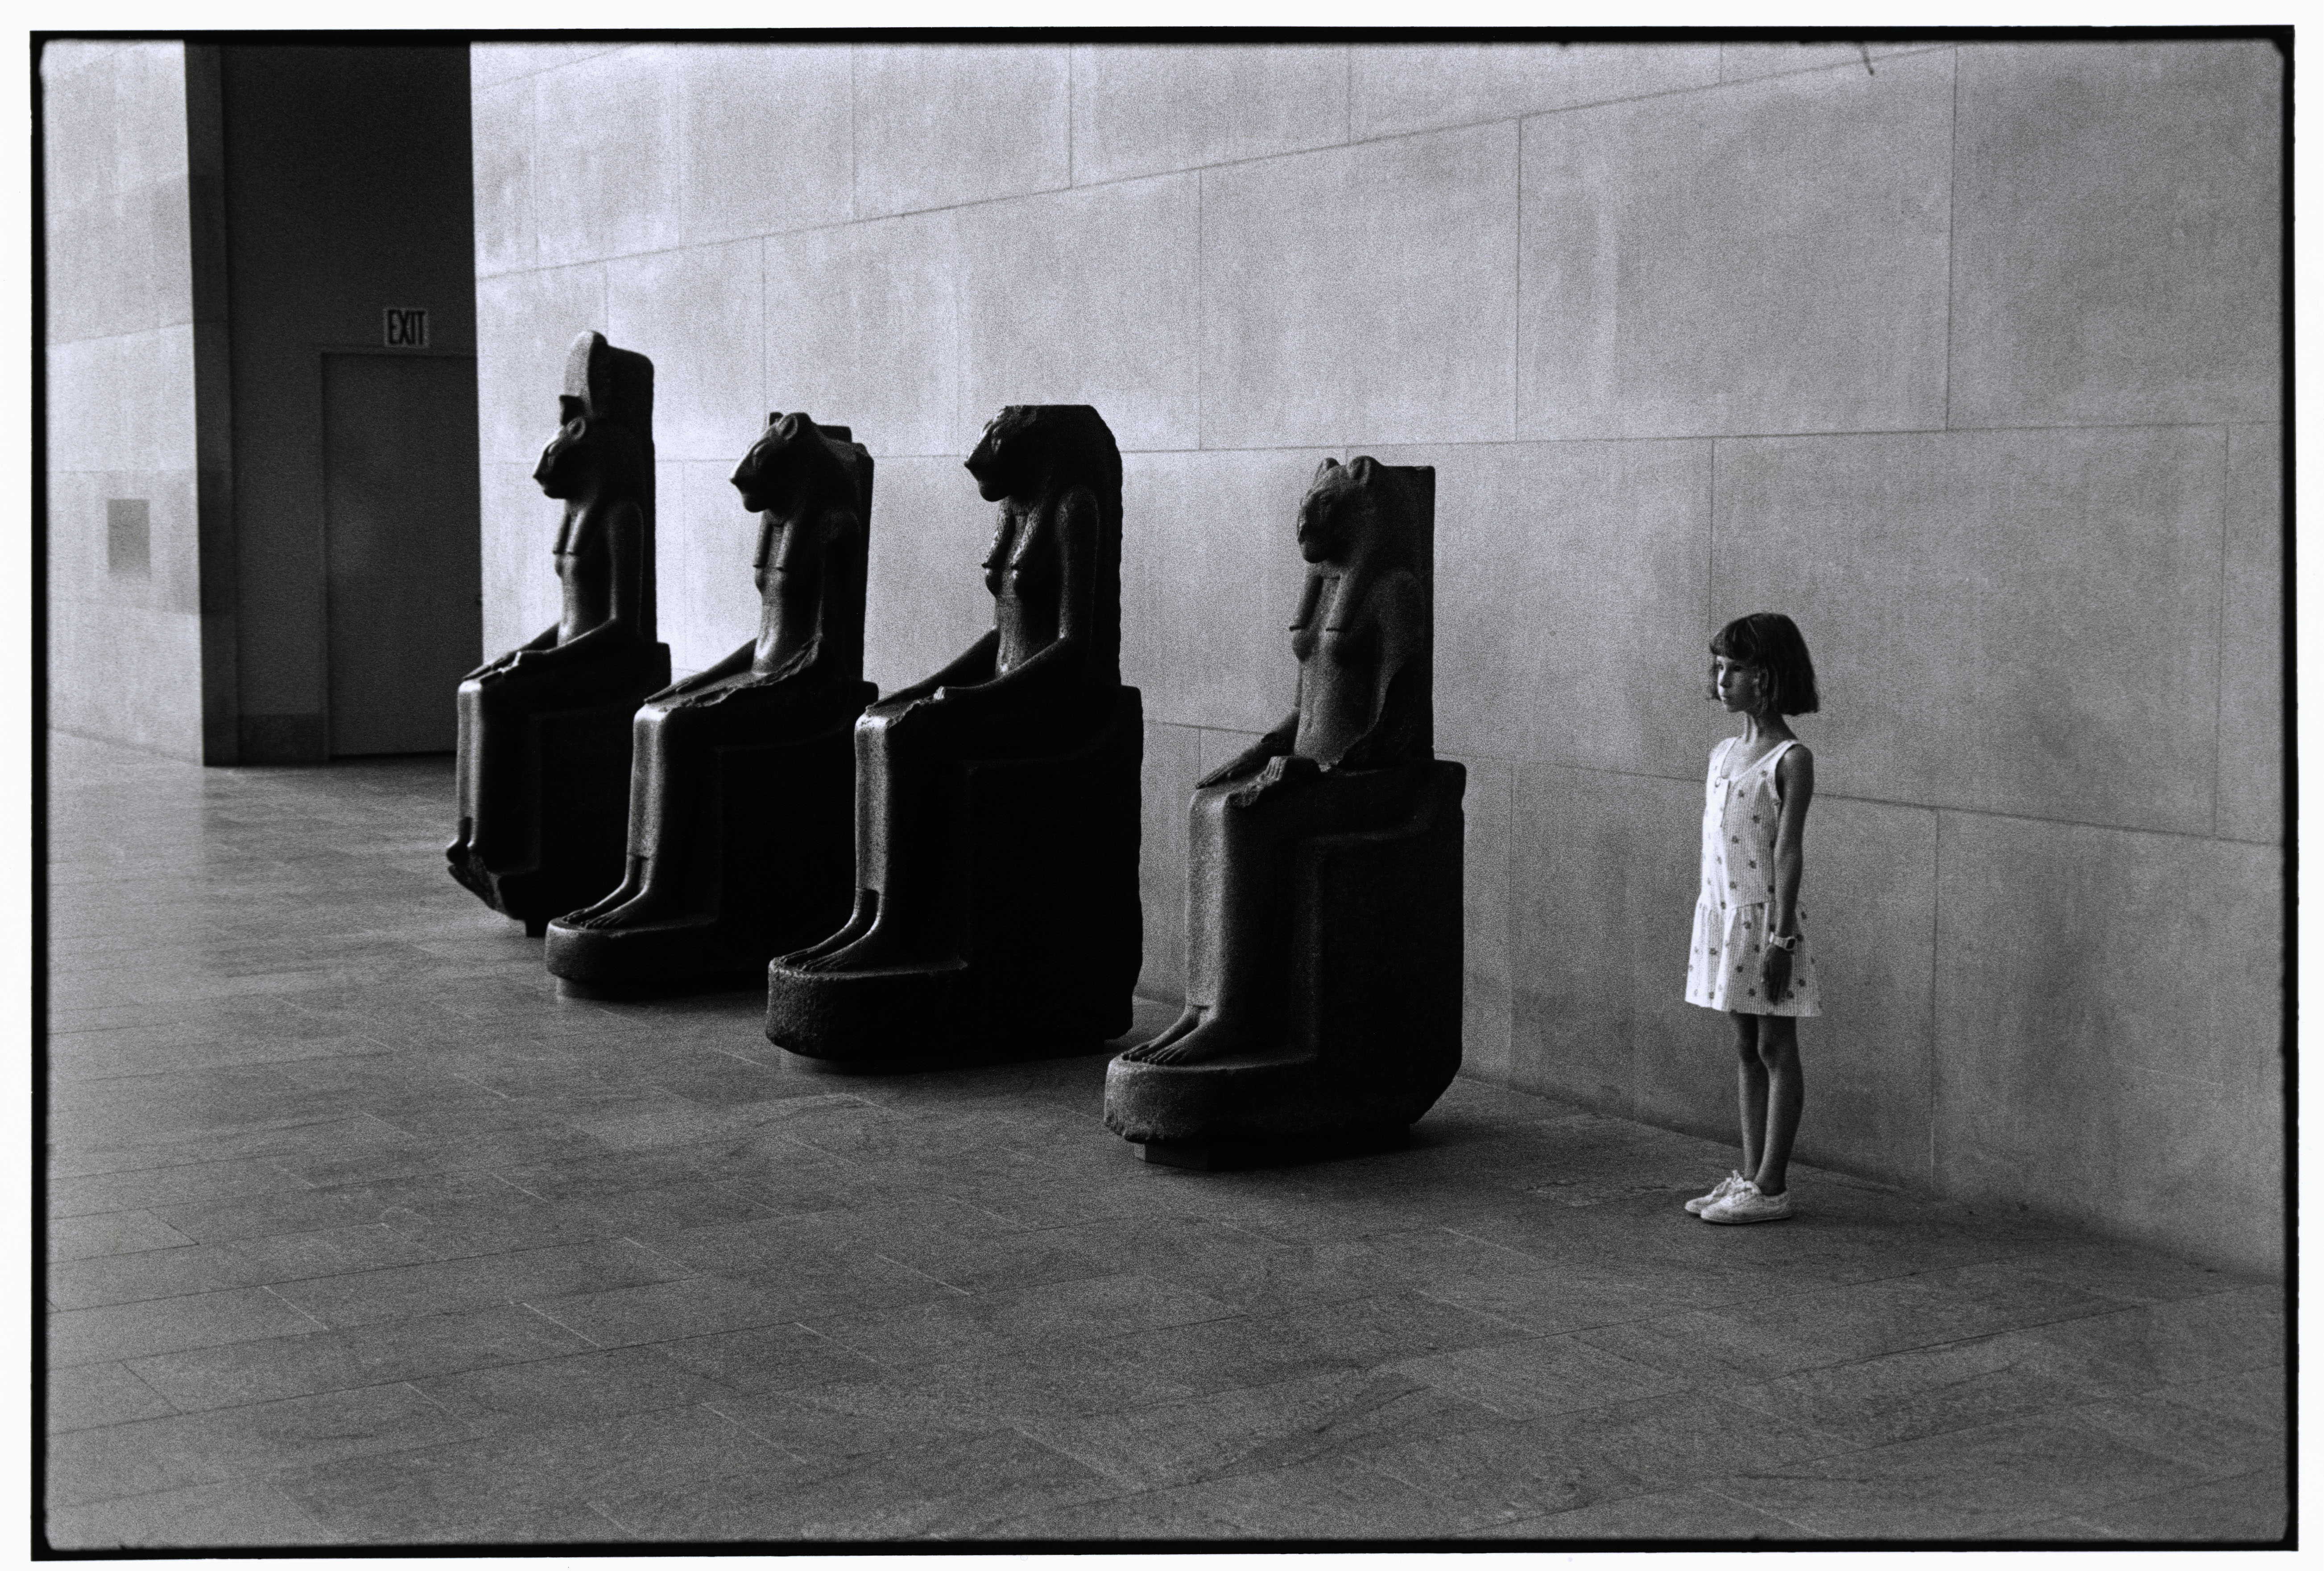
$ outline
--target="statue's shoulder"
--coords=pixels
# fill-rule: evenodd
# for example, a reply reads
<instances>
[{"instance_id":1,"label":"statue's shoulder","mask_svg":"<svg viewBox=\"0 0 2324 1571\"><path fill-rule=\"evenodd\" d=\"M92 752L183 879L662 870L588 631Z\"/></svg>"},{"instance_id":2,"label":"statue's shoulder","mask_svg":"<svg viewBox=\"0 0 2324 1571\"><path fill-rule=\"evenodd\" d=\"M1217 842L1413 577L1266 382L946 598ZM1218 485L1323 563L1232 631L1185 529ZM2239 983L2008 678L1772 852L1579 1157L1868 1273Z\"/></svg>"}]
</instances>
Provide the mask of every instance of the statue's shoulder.
<instances>
[{"instance_id":1,"label":"statue's shoulder","mask_svg":"<svg viewBox=\"0 0 2324 1571\"><path fill-rule=\"evenodd\" d=\"M1416 573L1408 568L1397 567L1382 573L1375 581L1367 597L1369 609L1381 620L1416 618L1425 609L1425 596Z\"/></svg>"}]
</instances>

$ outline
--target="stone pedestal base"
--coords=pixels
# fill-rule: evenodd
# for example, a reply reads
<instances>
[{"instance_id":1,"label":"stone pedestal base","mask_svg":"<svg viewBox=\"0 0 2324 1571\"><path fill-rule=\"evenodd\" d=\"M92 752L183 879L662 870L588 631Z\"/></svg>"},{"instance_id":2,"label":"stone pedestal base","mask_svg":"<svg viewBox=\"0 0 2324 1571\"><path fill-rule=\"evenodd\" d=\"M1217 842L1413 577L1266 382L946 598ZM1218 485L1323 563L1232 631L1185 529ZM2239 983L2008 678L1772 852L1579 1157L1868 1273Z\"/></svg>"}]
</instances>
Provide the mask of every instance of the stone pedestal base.
<instances>
[{"instance_id":1,"label":"stone pedestal base","mask_svg":"<svg viewBox=\"0 0 2324 1571\"><path fill-rule=\"evenodd\" d=\"M620 883L626 862L632 717L644 697L669 682L668 646L657 643L604 672L601 700L576 707L567 698L529 714L512 714L507 702L481 707L464 683L460 702L479 708L467 742L477 753L458 766L479 776L477 811L489 819L447 850L447 872L492 908L523 922L529 936L541 936L551 919L588 903Z\"/></svg>"},{"instance_id":2,"label":"stone pedestal base","mask_svg":"<svg viewBox=\"0 0 2324 1571\"><path fill-rule=\"evenodd\" d=\"M1418 764L1402 817L1368 831L1319 836L1300 844L1294 857L1284 1038L1267 1050L1185 1065L1115 1061L1108 1068L1104 1115L1108 1127L1133 1142L1167 1153L1188 1148L1236 1151L1245 1160L1273 1149L1287 1153L1406 1129L1422 1116L1452 1081L1461 1063L1462 795L1466 772L1455 762Z\"/></svg>"},{"instance_id":3,"label":"stone pedestal base","mask_svg":"<svg viewBox=\"0 0 2324 1571\"><path fill-rule=\"evenodd\" d=\"M967 762L959 832L965 837L960 951L915 966L841 972L801 970L777 959L768 966L767 1037L792 1053L866 1067L931 1067L1093 1052L1129 1030L1143 942L1138 882L1142 707L1137 688L1121 688L1107 721L1069 750L1047 755Z\"/></svg>"},{"instance_id":4,"label":"stone pedestal base","mask_svg":"<svg viewBox=\"0 0 2324 1571\"><path fill-rule=\"evenodd\" d=\"M584 928L552 920L546 930L545 966L567 996L619 998L761 984L770 958L814 942L844 923L853 897L853 758L852 731L861 703L829 716L815 731L765 744L717 745L705 762L707 788L659 803L663 812L699 814L704 821L689 837L691 867L657 870L657 878L680 880L693 908L659 921L625 927ZM590 898L603 897L621 879L618 873ZM877 693L864 683L862 703Z\"/></svg>"}]
</instances>

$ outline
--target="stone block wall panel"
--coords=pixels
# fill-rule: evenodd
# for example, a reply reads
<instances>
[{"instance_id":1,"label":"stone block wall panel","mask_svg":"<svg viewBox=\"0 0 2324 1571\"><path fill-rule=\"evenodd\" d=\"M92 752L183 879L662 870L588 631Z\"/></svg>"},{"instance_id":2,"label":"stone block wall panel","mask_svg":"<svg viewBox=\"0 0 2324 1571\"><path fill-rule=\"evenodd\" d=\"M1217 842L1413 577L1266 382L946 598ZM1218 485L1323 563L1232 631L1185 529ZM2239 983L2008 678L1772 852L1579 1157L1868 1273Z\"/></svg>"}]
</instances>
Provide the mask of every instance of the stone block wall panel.
<instances>
[{"instance_id":1,"label":"stone block wall panel","mask_svg":"<svg viewBox=\"0 0 2324 1571\"><path fill-rule=\"evenodd\" d=\"M696 245L841 223L853 217L853 105L851 50L843 44L798 46L683 45L670 51L680 99L680 222L687 240Z\"/></svg>"},{"instance_id":2,"label":"stone block wall panel","mask_svg":"<svg viewBox=\"0 0 2324 1571\"><path fill-rule=\"evenodd\" d=\"M970 425L960 399L958 215L945 210L767 237L764 243L765 374L770 410L805 410L825 423L848 424L881 460L891 455L967 455L986 414Z\"/></svg>"},{"instance_id":3,"label":"stone block wall panel","mask_svg":"<svg viewBox=\"0 0 2324 1571\"><path fill-rule=\"evenodd\" d=\"M1522 762L1515 771L1510 822L1508 946L1512 998L1511 1084L1520 1089L1571 1097L1600 1110L1721 1132L1732 1124L1732 1079L1716 1019L1683 1001L1690 916L1698 883L1695 839L1701 811L1702 782ZM1702 1055L1703 1075L1676 1077L1669 1098L1650 1107L1638 1098L1639 1040L1651 1035L1666 1044L1657 1058L1683 1049Z\"/></svg>"},{"instance_id":4,"label":"stone block wall panel","mask_svg":"<svg viewBox=\"0 0 2324 1571\"><path fill-rule=\"evenodd\" d=\"M1463 799L1463 1073L1506 1084L1512 1067L1512 996L1510 955L1510 873L1512 816L1516 767L1507 760L1453 756L1467 769Z\"/></svg>"},{"instance_id":5,"label":"stone block wall panel","mask_svg":"<svg viewBox=\"0 0 2324 1571\"><path fill-rule=\"evenodd\" d=\"M962 406L954 427L972 447L983 422L1008 403L1094 403L1125 450L1191 448L1197 446L1196 176L1179 175L981 205L960 212L959 330Z\"/></svg>"},{"instance_id":6,"label":"stone block wall panel","mask_svg":"<svg viewBox=\"0 0 2324 1571\"><path fill-rule=\"evenodd\" d=\"M606 268L594 264L505 274L477 280L479 444L483 464L524 462L530 469L557 430L565 363L574 337L585 330L606 332L608 311ZM486 511L486 536L493 534L498 514Z\"/></svg>"},{"instance_id":7,"label":"stone block wall panel","mask_svg":"<svg viewBox=\"0 0 2324 1571\"><path fill-rule=\"evenodd\" d=\"M560 587L553 571L552 552L561 516L561 504L542 494L533 478L534 462L484 461L480 467L480 507L489 522L482 540L482 579L484 597L482 659L518 646L558 622L561 614ZM658 531L658 552L668 553L667 533ZM669 505L658 496L658 506Z\"/></svg>"},{"instance_id":8,"label":"stone block wall panel","mask_svg":"<svg viewBox=\"0 0 2324 1571\"><path fill-rule=\"evenodd\" d=\"M1290 713L1296 702L1296 663L1287 631L1305 576L1296 536L1299 502L1323 452L1272 449L1267 452L1132 454L1125 457L1123 679L1143 690L1148 713L1172 716L1180 723L1262 734Z\"/></svg>"},{"instance_id":9,"label":"stone block wall panel","mask_svg":"<svg viewBox=\"0 0 2324 1571\"><path fill-rule=\"evenodd\" d=\"M2284 536L2281 425L2231 426L2227 432L2227 485L2222 616L2217 832L2227 837L2281 844L2287 838L2282 773L2284 758Z\"/></svg>"},{"instance_id":10,"label":"stone block wall panel","mask_svg":"<svg viewBox=\"0 0 2324 1571\"><path fill-rule=\"evenodd\" d=\"M613 260L604 264L606 337L616 346L646 355L654 364L653 435L658 459L738 461L763 430L767 405L761 359L749 348L762 340L762 260L761 242L749 239Z\"/></svg>"},{"instance_id":11,"label":"stone block wall panel","mask_svg":"<svg viewBox=\"0 0 2324 1571\"><path fill-rule=\"evenodd\" d=\"M2282 59L2265 40L2089 45L1974 45L1960 49L1950 421L1956 426L2256 421L2278 419Z\"/></svg>"},{"instance_id":12,"label":"stone block wall panel","mask_svg":"<svg viewBox=\"0 0 2324 1571\"><path fill-rule=\"evenodd\" d=\"M1359 140L1454 126L1713 86L1720 79L1720 46L1713 44L1547 44L1499 42L1479 44L1361 44L1351 48L1351 134Z\"/></svg>"},{"instance_id":13,"label":"stone block wall panel","mask_svg":"<svg viewBox=\"0 0 2324 1571\"><path fill-rule=\"evenodd\" d=\"M1072 173L1076 185L1259 158L1350 141L1350 49L1343 45L1291 44L1231 48L1145 45L1078 45L1072 57Z\"/></svg>"},{"instance_id":14,"label":"stone block wall panel","mask_svg":"<svg viewBox=\"0 0 2324 1571\"><path fill-rule=\"evenodd\" d=\"M1941 814L1938 883L1934 1147L1939 1178L1957 1193L2022 1201L2254 1269L2281 1269L2277 1126L2256 1114L2281 1082L2281 856L2273 846L1983 815Z\"/></svg>"},{"instance_id":15,"label":"stone block wall panel","mask_svg":"<svg viewBox=\"0 0 2324 1571\"><path fill-rule=\"evenodd\" d=\"M1511 337L1516 310L1517 125L1506 122L1213 169L1201 175L1203 344L1202 440L1205 448L1507 439L1512 434Z\"/></svg>"},{"instance_id":16,"label":"stone block wall panel","mask_svg":"<svg viewBox=\"0 0 2324 1571\"><path fill-rule=\"evenodd\" d=\"M597 55L534 78L534 151L532 188L540 265L567 265L676 246L686 238L680 212L680 116L677 63L670 47L641 47Z\"/></svg>"},{"instance_id":17,"label":"stone block wall panel","mask_svg":"<svg viewBox=\"0 0 2324 1571\"><path fill-rule=\"evenodd\" d=\"M622 45L600 43L576 44L500 43L475 48L472 53L472 82L480 88L533 76L620 49Z\"/></svg>"},{"instance_id":18,"label":"stone block wall panel","mask_svg":"<svg viewBox=\"0 0 2324 1571\"><path fill-rule=\"evenodd\" d=\"M53 470L193 470L197 457L193 399L194 334L189 323L50 346L47 359L48 463Z\"/></svg>"},{"instance_id":19,"label":"stone block wall panel","mask_svg":"<svg viewBox=\"0 0 2324 1571\"><path fill-rule=\"evenodd\" d=\"M1721 81L1733 82L1814 69L1857 70L1868 75L1878 75L1878 61L1892 55L1924 51L1932 46L1907 44L1773 42L1769 43L1727 43L1717 46L1719 59L1718 74Z\"/></svg>"},{"instance_id":20,"label":"stone block wall panel","mask_svg":"<svg viewBox=\"0 0 2324 1571\"><path fill-rule=\"evenodd\" d=\"M949 456L886 457L875 450L876 477L866 596L866 677L886 693L920 680L955 658L993 625L991 598L984 585L982 564L991 546L996 522L996 504L983 501L959 457Z\"/></svg>"},{"instance_id":21,"label":"stone block wall panel","mask_svg":"<svg viewBox=\"0 0 2324 1571\"><path fill-rule=\"evenodd\" d=\"M730 477L746 448L738 448L731 461L662 462L658 467L657 567L662 606L658 632L670 647L673 670L705 669L758 636L762 604L752 576L760 519L746 510ZM875 485L873 528L876 535L883 497Z\"/></svg>"},{"instance_id":22,"label":"stone block wall panel","mask_svg":"<svg viewBox=\"0 0 2324 1571\"><path fill-rule=\"evenodd\" d=\"M537 263L533 191L534 170L534 85L528 78L494 81L487 79L486 62L494 58L488 51L472 52L471 87L474 134L472 153L477 277L529 270Z\"/></svg>"},{"instance_id":23,"label":"stone block wall panel","mask_svg":"<svg viewBox=\"0 0 2324 1571\"><path fill-rule=\"evenodd\" d=\"M1719 443L1714 623L1765 607L1792 614L1816 659L1825 712L1802 722L1803 734L1830 743L1829 790L1891 800L2209 834L2216 741L2210 727L2154 724L2157 713L2203 712L2216 704L2223 436L2214 427L1772 439Z\"/></svg>"},{"instance_id":24,"label":"stone block wall panel","mask_svg":"<svg viewBox=\"0 0 2324 1571\"><path fill-rule=\"evenodd\" d=\"M1186 960L1185 918L1190 801L1201 773L1201 732L1194 726L1147 722L1141 778L1140 894L1144 922L1143 965L1139 982L1139 993L1174 1003L1184 1003Z\"/></svg>"},{"instance_id":25,"label":"stone block wall panel","mask_svg":"<svg viewBox=\"0 0 2324 1571\"><path fill-rule=\"evenodd\" d=\"M859 218L943 208L1063 188L1070 182L1071 126L1070 51L1063 46L947 45L858 48L854 52L854 212Z\"/></svg>"},{"instance_id":26,"label":"stone block wall panel","mask_svg":"<svg viewBox=\"0 0 2324 1571\"><path fill-rule=\"evenodd\" d=\"M1526 120L1517 434L1558 439L1930 429L1943 425L1952 86L1950 53L1899 58L1880 74L1813 72Z\"/></svg>"},{"instance_id":27,"label":"stone block wall panel","mask_svg":"<svg viewBox=\"0 0 2324 1571\"><path fill-rule=\"evenodd\" d=\"M187 47L178 42L56 42L41 50L44 191L44 470L47 486L49 724L186 760L203 759L205 700L198 477L203 462L196 420L197 355ZM144 571L115 571L108 559L109 503L143 504L147 547Z\"/></svg>"},{"instance_id":28,"label":"stone block wall panel","mask_svg":"<svg viewBox=\"0 0 2324 1571\"><path fill-rule=\"evenodd\" d=\"M1437 469L1436 721L1439 747L1452 752L1685 778L1728 722L1704 693L1711 529L1711 443L1698 440L1471 445L1378 448L1384 462L1432 465ZM1542 701L1512 705L1516 694L1537 695Z\"/></svg>"}]
</instances>

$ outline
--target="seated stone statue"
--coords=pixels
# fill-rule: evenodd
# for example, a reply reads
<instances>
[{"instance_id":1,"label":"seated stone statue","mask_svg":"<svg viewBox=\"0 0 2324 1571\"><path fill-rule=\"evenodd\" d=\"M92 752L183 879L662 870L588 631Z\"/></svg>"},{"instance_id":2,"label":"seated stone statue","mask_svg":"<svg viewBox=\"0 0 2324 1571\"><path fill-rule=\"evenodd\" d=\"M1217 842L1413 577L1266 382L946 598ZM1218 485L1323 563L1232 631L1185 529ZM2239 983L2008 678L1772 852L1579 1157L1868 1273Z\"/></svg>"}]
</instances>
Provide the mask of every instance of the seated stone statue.
<instances>
[{"instance_id":1,"label":"seated stone statue","mask_svg":"<svg viewBox=\"0 0 2324 1571\"><path fill-rule=\"evenodd\" d=\"M759 634L723 660L650 696L633 716L627 873L610 893L549 926L547 966L572 992L636 992L759 974L774 953L818 938L846 919L853 897L853 723L878 689L862 679L872 457L844 427L818 427L805 413L770 414L767 429L731 477L744 507L761 515L753 576L762 603Z\"/></svg>"},{"instance_id":2,"label":"seated stone statue","mask_svg":"<svg viewBox=\"0 0 2324 1571\"><path fill-rule=\"evenodd\" d=\"M1087 406L1010 406L991 422L966 463L984 499L1000 504L998 528L982 571L994 602L994 628L942 670L874 704L855 725L857 890L852 916L823 942L781 957L770 967L769 1038L802 1054L845 1058L1088 1049L1127 1029L1142 938L1137 888L1138 795L1143 726L1138 692L1120 683L1120 460L1105 422Z\"/></svg>"},{"instance_id":3,"label":"seated stone statue","mask_svg":"<svg viewBox=\"0 0 2324 1571\"><path fill-rule=\"evenodd\" d=\"M545 448L534 476L545 494L565 504L553 556L563 590L561 618L534 639L467 673L457 692L457 833L445 853L452 876L538 937L549 919L619 879L629 762L629 716L642 698L669 680L669 650L654 639L652 366L643 356L614 348L595 332L579 335L568 356L559 430Z\"/></svg>"},{"instance_id":4,"label":"seated stone statue","mask_svg":"<svg viewBox=\"0 0 2324 1571\"><path fill-rule=\"evenodd\" d=\"M1431 600L1434 472L1357 458L1345 467L1326 459L1301 505L1296 539L1308 568L1290 638L1298 664L1297 707L1273 732L1201 781L1190 808L1186 1007L1161 1035L1120 1055L1109 1070L1107 1123L1148 1146L1402 1129L1432 1104L1459 1065L1462 768L1433 760Z\"/></svg>"}]
</instances>

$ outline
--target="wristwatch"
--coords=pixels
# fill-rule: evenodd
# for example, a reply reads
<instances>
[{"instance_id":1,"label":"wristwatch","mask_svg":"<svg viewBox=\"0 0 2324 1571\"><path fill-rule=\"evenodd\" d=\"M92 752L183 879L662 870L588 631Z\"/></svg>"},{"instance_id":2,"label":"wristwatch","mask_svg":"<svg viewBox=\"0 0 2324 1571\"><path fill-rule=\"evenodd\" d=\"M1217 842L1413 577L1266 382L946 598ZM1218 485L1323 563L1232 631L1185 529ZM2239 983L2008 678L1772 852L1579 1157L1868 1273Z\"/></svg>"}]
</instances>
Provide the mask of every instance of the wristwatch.
<instances>
[{"instance_id":1,"label":"wristwatch","mask_svg":"<svg viewBox=\"0 0 2324 1571\"><path fill-rule=\"evenodd\" d=\"M1787 935L1779 935L1770 932L1766 940L1768 947L1790 953L1797 953L1802 936L1796 932Z\"/></svg>"}]
</instances>

